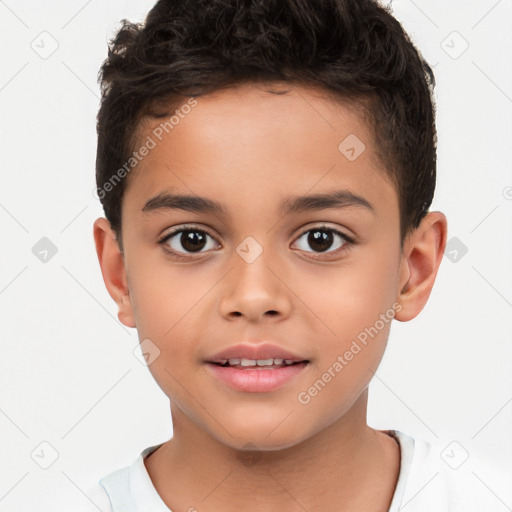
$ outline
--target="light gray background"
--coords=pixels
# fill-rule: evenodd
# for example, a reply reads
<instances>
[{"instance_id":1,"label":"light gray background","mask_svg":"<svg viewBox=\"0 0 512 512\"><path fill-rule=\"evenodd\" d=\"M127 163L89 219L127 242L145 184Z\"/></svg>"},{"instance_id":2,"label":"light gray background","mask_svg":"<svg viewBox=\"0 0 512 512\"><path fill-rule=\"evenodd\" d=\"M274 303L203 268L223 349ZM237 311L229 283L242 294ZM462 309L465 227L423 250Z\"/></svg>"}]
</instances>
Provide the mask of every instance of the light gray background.
<instances>
[{"instance_id":1,"label":"light gray background","mask_svg":"<svg viewBox=\"0 0 512 512\"><path fill-rule=\"evenodd\" d=\"M154 1L42 1L0 0L0 224L1 228L0 275L0 309L2 332L0 367L0 511L66 511L65 503L86 504L85 488L104 474L131 462L144 447L167 440L172 434L167 400L136 355L138 341L135 330L126 328L117 321L117 311L104 286L93 247L92 222L103 213L93 194L96 140L94 123L100 95L95 76L107 52L107 42L121 18L141 20ZM418 318L406 324L394 322L386 355L371 386L368 420L375 428L394 428L448 447L448 458L470 457L457 471L471 471L473 459L480 458L502 469L511 468L512 384L512 270L512 125L512 2L508 0L462 1L402 0L393 2L394 13L436 71L438 115L438 185L433 206L448 216L451 255L445 256L429 303ZM58 249L41 262L38 242L46 236ZM481 475L474 482L496 494L497 504L505 492ZM512 502L502 501L503 510L512 509Z\"/></svg>"}]
</instances>

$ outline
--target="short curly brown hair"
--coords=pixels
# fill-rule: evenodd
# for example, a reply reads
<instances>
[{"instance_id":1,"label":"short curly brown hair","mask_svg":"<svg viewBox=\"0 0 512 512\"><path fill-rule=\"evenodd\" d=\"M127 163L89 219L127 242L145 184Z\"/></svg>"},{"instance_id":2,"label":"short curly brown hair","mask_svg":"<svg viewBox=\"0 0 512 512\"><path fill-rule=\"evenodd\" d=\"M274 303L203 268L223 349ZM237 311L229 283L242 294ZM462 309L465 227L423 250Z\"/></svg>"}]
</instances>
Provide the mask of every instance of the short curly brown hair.
<instances>
[{"instance_id":1,"label":"short curly brown hair","mask_svg":"<svg viewBox=\"0 0 512 512\"><path fill-rule=\"evenodd\" d=\"M433 199L436 177L436 151L435 104L433 94L435 80L432 70L388 8L372 0L159 0L149 13L143 24L122 20L122 26L110 42L107 57L97 77L103 94L97 118L98 141L96 167L97 191L107 217L120 242L122 201L126 183L126 164L135 149L137 128L143 118L168 116L187 96L191 97L248 82L287 82L291 84L319 87L340 100L360 106L373 136L378 156L399 197L401 244L427 213Z\"/></svg>"}]
</instances>

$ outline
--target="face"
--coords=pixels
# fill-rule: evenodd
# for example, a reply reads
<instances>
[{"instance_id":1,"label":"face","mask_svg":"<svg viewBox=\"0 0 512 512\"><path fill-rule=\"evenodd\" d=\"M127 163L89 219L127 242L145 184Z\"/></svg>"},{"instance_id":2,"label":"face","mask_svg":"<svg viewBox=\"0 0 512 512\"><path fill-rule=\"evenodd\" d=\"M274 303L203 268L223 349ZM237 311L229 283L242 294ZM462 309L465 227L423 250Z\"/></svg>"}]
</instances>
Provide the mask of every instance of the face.
<instances>
[{"instance_id":1,"label":"face","mask_svg":"<svg viewBox=\"0 0 512 512\"><path fill-rule=\"evenodd\" d=\"M124 261L132 320L151 355L149 370L171 401L174 415L226 445L239 448L251 443L264 450L289 447L307 439L334 424L365 424L364 408L357 407L383 355L399 291L400 244L398 197L376 157L370 132L358 113L310 88L292 88L285 94L272 94L253 84L196 98L194 106L184 109L173 129L162 130L159 119L144 122L139 140L155 142L128 181L122 209ZM175 196L194 196L196 200L185 200Z\"/></svg>"}]
</instances>

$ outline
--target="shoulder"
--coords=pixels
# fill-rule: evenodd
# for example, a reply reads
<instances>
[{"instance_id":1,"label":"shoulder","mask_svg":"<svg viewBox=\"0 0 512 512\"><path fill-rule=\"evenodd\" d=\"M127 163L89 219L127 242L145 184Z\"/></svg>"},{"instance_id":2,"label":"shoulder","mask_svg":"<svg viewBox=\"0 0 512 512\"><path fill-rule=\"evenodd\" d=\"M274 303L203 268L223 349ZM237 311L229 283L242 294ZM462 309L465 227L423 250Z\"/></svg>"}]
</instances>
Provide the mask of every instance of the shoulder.
<instances>
[{"instance_id":1,"label":"shoulder","mask_svg":"<svg viewBox=\"0 0 512 512\"><path fill-rule=\"evenodd\" d=\"M485 510L487 512L500 512L506 508L506 503L511 503L512 495L511 486L512 474L494 467L472 454L461 443L454 441L445 443L428 441L419 437L413 438L397 431L402 446L409 450L409 460L404 469L404 491L400 507L408 506L408 511L436 510L438 512L473 512Z\"/></svg>"},{"instance_id":2,"label":"shoulder","mask_svg":"<svg viewBox=\"0 0 512 512\"><path fill-rule=\"evenodd\" d=\"M95 483L88 486L84 491L87 498L86 503L78 509L74 506L73 512L112 512L110 500L104 488L99 483Z\"/></svg>"},{"instance_id":3,"label":"shoulder","mask_svg":"<svg viewBox=\"0 0 512 512\"><path fill-rule=\"evenodd\" d=\"M110 508L106 508L106 512L120 512L129 511L131 512L153 510L168 511L168 509L162 501L153 485L144 463L144 458L164 443L151 446L143 450L129 465L116 470L102 477L98 483L102 490L95 489L99 500L103 500L102 503L106 503L104 496L109 503Z\"/></svg>"}]
</instances>

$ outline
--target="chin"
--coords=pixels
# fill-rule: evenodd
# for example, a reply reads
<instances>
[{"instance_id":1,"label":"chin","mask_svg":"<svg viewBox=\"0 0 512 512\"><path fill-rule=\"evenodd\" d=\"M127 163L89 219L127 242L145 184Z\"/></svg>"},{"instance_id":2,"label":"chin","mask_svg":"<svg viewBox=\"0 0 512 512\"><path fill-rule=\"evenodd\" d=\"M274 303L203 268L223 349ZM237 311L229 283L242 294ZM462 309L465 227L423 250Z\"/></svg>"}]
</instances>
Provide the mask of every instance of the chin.
<instances>
[{"instance_id":1,"label":"chin","mask_svg":"<svg viewBox=\"0 0 512 512\"><path fill-rule=\"evenodd\" d=\"M310 437L305 430L305 424L301 425L300 431L297 430L297 426L290 423L286 425L280 424L283 420L283 418L273 422L261 422L255 421L250 417L246 416L243 422L224 424L227 431L216 428L216 433L211 432L216 439L222 443L236 450L249 451L276 451L288 449L299 444Z\"/></svg>"},{"instance_id":2,"label":"chin","mask_svg":"<svg viewBox=\"0 0 512 512\"><path fill-rule=\"evenodd\" d=\"M288 449L300 444L303 439L299 439L288 436L282 436L277 439L270 440L263 435L255 435L251 438L245 437L238 437L234 439L225 440L225 444L235 450L245 452L276 452Z\"/></svg>"}]
</instances>

